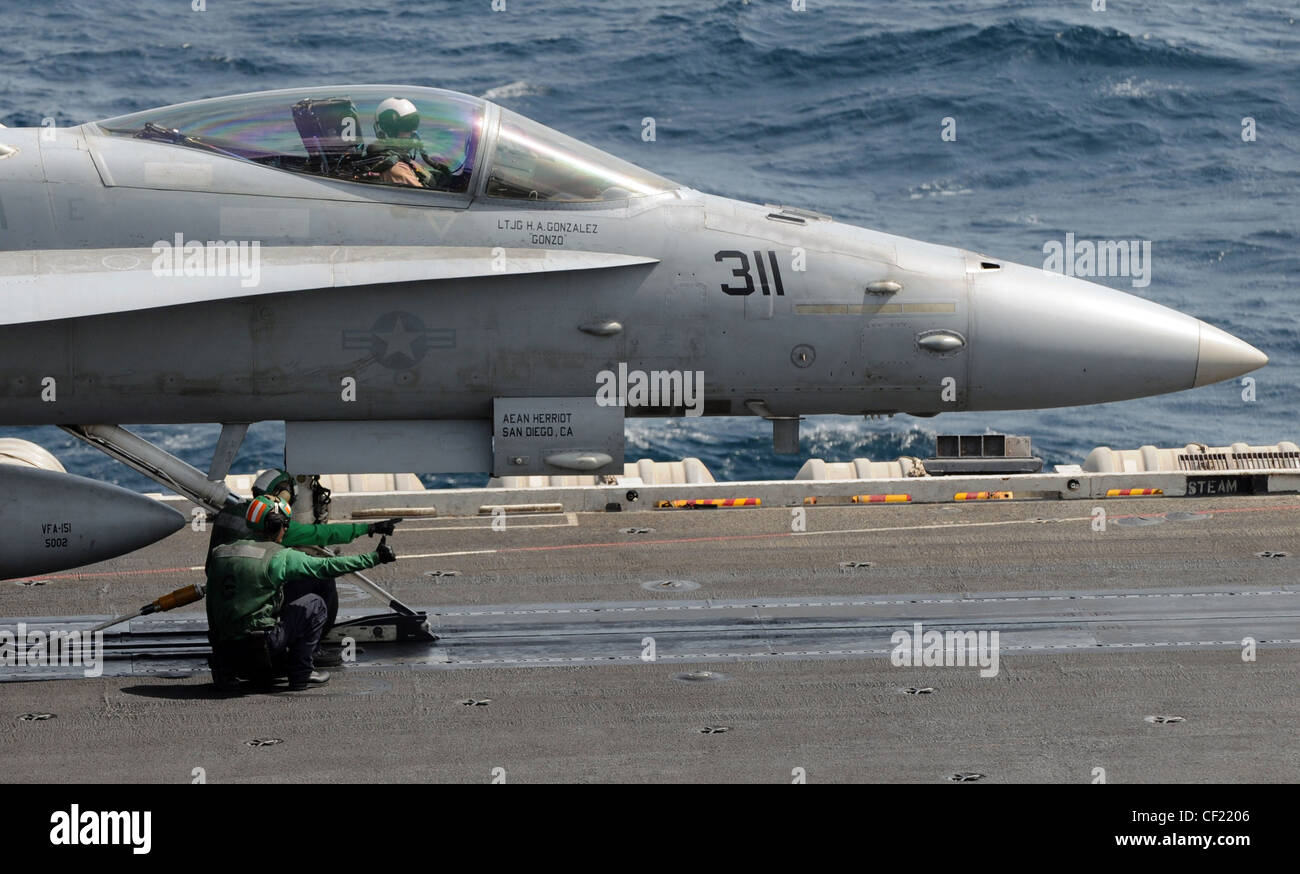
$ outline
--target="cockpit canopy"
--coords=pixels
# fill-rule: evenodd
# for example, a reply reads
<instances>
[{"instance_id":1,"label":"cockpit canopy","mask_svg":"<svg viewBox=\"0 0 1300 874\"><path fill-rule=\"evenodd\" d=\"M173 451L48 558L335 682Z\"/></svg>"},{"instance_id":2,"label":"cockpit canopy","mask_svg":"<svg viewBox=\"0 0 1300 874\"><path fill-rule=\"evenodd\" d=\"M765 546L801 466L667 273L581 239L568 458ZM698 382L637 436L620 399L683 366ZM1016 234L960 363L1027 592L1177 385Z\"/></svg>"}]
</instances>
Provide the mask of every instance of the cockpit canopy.
<instances>
[{"instance_id":1,"label":"cockpit canopy","mask_svg":"<svg viewBox=\"0 0 1300 874\"><path fill-rule=\"evenodd\" d=\"M347 181L473 195L479 191L489 197L555 202L592 202L620 200L675 189L677 184L479 98L437 89L394 86L343 86L275 91L203 100L139 112L98 122L98 127L108 134L186 146L287 171ZM375 124L382 104L395 105L394 97L403 108L408 100L418 111L418 122L403 124L399 132ZM476 174L478 163L489 153L492 157L484 185Z\"/></svg>"},{"instance_id":2,"label":"cockpit canopy","mask_svg":"<svg viewBox=\"0 0 1300 874\"><path fill-rule=\"evenodd\" d=\"M585 202L619 200L671 190L680 186L666 179L508 110L501 109L495 150L485 192L490 197L520 198L541 201Z\"/></svg>"}]
</instances>

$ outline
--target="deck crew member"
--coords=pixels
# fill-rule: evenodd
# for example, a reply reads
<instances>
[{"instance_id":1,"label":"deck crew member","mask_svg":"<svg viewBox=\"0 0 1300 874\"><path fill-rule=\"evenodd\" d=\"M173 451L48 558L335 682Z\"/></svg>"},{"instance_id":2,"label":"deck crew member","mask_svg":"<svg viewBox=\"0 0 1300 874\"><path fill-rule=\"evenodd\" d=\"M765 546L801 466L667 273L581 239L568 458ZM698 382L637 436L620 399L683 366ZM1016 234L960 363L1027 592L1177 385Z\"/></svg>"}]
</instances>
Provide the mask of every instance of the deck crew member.
<instances>
[{"instance_id":1,"label":"deck crew member","mask_svg":"<svg viewBox=\"0 0 1300 874\"><path fill-rule=\"evenodd\" d=\"M326 558L309 556L283 546L292 510L281 498L263 494L249 503L245 521L264 539L243 539L218 546L211 555L208 568L207 613L214 650L234 644L245 646L250 637L264 640L267 655L273 659L287 652L289 687L293 692L327 682L330 674L315 670L313 657L326 624L326 603L318 593L292 595L291 583L300 580L323 580L397 560L383 537L374 553ZM228 676L218 680L229 683Z\"/></svg>"},{"instance_id":2,"label":"deck crew member","mask_svg":"<svg viewBox=\"0 0 1300 874\"><path fill-rule=\"evenodd\" d=\"M302 524L291 520L280 544L287 547L346 544L363 535L392 535L400 519L395 518L373 523L348 523ZM249 501L227 505L213 521L208 551L209 558L205 570L210 569L212 551L220 545L238 540L258 537L246 523L245 516L250 506ZM253 483L252 492L254 499L262 495L277 496L291 507L297 494L294 477L284 470L272 469L263 472ZM291 601L303 594L314 593L321 596L327 607L326 632L335 624L338 608L337 589L333 579L295 581L285 595Z\"/></svg>"}]
</instances>

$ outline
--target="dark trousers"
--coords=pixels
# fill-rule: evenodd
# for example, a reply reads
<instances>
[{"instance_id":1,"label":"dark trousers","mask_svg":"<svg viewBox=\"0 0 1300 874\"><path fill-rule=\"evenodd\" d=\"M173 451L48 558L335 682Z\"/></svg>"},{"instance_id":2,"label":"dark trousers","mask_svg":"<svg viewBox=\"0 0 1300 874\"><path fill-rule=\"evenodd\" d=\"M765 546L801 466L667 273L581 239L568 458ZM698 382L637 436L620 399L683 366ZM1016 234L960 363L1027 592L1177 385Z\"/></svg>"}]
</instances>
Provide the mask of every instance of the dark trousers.
<instances>
[{"instance_id":1,"label":"dark trousers","mask_svg":"<svg viewBox=\"0 0 1300 874\"><path fill-rule=\"evenodd\" d=\"M303 579L287 582L284 587L284 600L286 604L290 603L305 595L313 594L319 596L324 602L327 611L326 622L322 635L334 626L338 612L339 602L336 584L333 578L323 580Z\"/></svg>"},{"instance_id":2,"label":"dark trousers","mask_svg":"<svg viewBox=\"0 0 1300 874\"><path fill-rule=\"evenodd\" d=\"M326 625L327 611L325 602L319 595L308 593L285 604L281 612L279 623L267 632L267 645L273 657L287 650L288 677L291 684L307 682L313 670L313 655Z\"/></svg>"}]
</instances>

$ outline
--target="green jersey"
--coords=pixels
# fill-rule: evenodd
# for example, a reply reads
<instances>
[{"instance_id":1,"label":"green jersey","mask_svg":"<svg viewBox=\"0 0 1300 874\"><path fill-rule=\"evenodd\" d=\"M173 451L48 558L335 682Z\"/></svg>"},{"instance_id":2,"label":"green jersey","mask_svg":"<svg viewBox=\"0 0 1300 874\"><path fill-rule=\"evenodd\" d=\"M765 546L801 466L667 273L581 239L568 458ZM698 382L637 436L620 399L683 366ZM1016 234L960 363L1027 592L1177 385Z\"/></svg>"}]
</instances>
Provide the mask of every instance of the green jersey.
<instances>
[{"instance_id":1,"label":"green jersey","mask_svg":"<svg viewBox=\"0 0 1300 874\"><path fill-rule=\"evenodd\" d=\"M291 521L281 545L288 547L345 544L369 532L369 524L363 523L299 524ZM244 517L250 503L246 501L225 507L213 521L205 570L210 570L212 551L219 546L239 540L257 540L260 536L247 525Z\"/></svg>"},{"instance_id":2,"label":"green jersey","mask_svg":"<svg viewBox=\"0 0 1300 874\"><path fill-rule=\"evenodd\" d=\"M374 567L379 561L376 552L328 558L308 556L273 542L244 539L218 546L210 555L206 601L209 629L217 641L240 640L252 632L272 628L283 605L283 590L286 582L301 578L326 579Z\"/></svg>"}]
</instances>

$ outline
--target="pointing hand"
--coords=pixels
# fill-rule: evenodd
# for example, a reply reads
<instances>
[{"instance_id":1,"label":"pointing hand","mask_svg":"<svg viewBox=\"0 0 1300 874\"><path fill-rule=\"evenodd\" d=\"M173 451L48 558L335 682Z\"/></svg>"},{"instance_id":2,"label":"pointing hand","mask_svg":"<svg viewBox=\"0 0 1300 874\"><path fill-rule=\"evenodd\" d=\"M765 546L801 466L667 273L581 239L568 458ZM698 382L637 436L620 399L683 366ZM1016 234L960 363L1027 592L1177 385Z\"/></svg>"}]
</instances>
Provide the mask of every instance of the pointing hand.
<instances>
[{"instance_id":1,"label":"pointing hand","mask_svg":"<svg viewBox=\"0 0 1300 874\"><path fill-rule=\"evenodd\" d=\"M399 518L397 519L386 519L381 522L374 522L370 523L370 528L367 533L372 537L375 535L391 535L399 522L403 520Z\"/></svg>"},{"instance_id":2,"label":"pointing hand","mask_svg":"<svg viewBox=\"0 0 1300 874\"><path fill-rule=\"evenodd\" d=\"M372 536L376 533L383 535L393 535L395 531L395 525L404 520L401 518L393 518L379 522L369 524L368 534Z\"/></svg>"}]
</instances>

